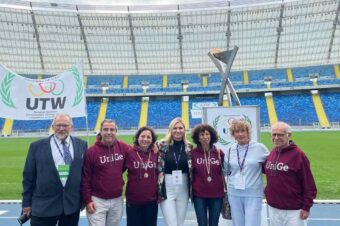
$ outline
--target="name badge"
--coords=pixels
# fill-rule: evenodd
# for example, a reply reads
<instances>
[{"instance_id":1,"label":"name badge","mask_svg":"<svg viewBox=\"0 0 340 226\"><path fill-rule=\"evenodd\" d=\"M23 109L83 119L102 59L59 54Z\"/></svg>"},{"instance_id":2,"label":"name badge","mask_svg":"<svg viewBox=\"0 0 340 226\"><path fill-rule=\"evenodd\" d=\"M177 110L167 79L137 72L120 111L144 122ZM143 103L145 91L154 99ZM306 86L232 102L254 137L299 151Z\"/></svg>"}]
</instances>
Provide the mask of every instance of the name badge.
<instances>
[{"instance_id":1,"label":"name badge","mask_svg":"<svg viewBox=\"0 0 340 226\"><path fill-rule=\"evenodd\" d=\"M180 170L173 170L172 173L172 180L173 184L180 185L182 184L182 171Z\"/></svg>"},{"instance_id":2,"label":"name badge","mask_svg":"<svg viewBox=\"0 0 340 226\"><path fill-rule=\"evenodd\" d=\"M237 173L235 177L235 189L245 190L245 178L242 173Z\"/></svg>"},{"instance_id":3,"label":"name badge","mask_svg":"<svg viewBox=\"0 0 340 226\"><path fill-rule=\"evenodd\" d=\"M65 179L66 181L69 175L70 166L68 165L58 165L58 172L60 179L60 180L64 181Z\"/></svg>"}]
</instances>

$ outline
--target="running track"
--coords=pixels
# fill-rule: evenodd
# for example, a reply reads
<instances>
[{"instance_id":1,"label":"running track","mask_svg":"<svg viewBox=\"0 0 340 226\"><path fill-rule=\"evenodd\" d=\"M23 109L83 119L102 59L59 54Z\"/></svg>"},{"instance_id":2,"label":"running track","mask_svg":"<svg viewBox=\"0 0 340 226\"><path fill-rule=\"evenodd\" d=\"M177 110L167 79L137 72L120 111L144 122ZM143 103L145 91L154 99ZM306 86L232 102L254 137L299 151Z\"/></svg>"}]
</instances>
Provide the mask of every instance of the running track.
<instances>
[{"instance_id":1,"label":"running track","mask_svg":"<svg viewBox=\"0 0 340 226\"><path fill-rule=\"evenodd\" d=\"M311 209L311 214L307 222L307 226L340 226L340 200L327 201L323 201L319 200ZM19 201L5 201L0 201L0 226L17 226L19 225L16 219L18 217L21 210L21 206ZM192 226L197 225L194 211L193 206L189 204L188 212L186 217L185 226ZM269 226L267 219L267 207L264 203L262 213L263 219L262 226ZM82 212L81 215L79 226L86 226L88 225L86 217L84 212ZM165 226L164 220L161 212L159 209L158 220L158 226ZM221 220L219 225L224 226L232 226L226 220ZM125 212L120 226L125 226L126 224ZM29 222L24 225L29 226Z\"/></svg>"}]
</instances>

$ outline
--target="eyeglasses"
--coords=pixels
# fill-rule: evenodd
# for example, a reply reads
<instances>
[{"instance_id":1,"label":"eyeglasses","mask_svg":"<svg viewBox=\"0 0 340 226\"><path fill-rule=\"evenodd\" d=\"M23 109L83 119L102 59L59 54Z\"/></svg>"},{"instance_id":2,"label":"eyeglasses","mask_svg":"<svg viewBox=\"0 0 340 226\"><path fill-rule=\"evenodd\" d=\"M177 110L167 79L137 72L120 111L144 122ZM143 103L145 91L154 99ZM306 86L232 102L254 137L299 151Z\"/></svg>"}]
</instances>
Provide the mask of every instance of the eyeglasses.
<instances>
[{"instance_id":1,"label":"eyeglasses","mask_svg":"<svg viewBox=\"0 0 340 226\"><path fill-rule=\"evenodd\" d=\"M53 126L57 127L55 128L67 128L71 125L67 124L58 124Z\"/></svg>"},{"instance_id":2,"label":"eyeglasses","mask_svg":"<svg viewBox=\"0 0 340 226\"><path fill-rule=\"evenodd\" d=\"M102 128L103 131L108 132L108 131L113 132L117 130L114 128Z\"/></svg>"},{"instance_id":3,"label":"eyeglasses","mask_svg":"<svg viewBox=\"0 0 340 226\"><path fill-rule=\"evenodd\" d=\"M272 137L277 137L275 136L279 137L283 137L287 135L287 133L281 133L283 134L277 133L272 133Z\"/></svg>"}]
</instances>

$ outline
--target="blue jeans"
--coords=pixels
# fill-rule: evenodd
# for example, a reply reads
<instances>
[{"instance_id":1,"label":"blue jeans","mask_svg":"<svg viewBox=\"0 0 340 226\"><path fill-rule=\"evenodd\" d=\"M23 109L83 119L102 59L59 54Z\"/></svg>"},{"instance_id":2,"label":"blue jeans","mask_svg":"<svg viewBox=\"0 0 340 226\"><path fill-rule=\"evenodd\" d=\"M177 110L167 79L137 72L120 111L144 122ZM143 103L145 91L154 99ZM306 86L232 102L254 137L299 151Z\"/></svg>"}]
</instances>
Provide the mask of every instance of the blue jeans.
<instances>
[{"instance_id":1,"label":"blue jeans","mask_svg":"<svg viewBox=\"0 0 340 226\"><path fill-rule=\"evenodd\" d=\"M194 197L193 199L196 216L198 224L198 226L218 226L220 213L221 212L222 204L222 198L204 198ZM209 220L209 225L208 222L208 218Z\"/></svg>"}]
</instances>

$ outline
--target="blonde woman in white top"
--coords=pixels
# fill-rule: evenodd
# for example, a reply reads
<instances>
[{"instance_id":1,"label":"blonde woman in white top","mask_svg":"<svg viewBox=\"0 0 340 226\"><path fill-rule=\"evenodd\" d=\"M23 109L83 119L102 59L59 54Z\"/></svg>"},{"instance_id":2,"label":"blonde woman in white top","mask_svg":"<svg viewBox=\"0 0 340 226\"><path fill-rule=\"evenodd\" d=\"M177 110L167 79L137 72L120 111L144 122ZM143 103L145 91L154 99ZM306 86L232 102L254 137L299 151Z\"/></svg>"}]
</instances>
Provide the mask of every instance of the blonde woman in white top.
<instances>
[{"instance_id":1,"label":"blonde woman in white top","mask_svg":"<svg viewBox=\"0 0 340 226\"><path fill-rule=\"evenodd\" d=\"M233 226L261 226L261 215L263 192L264 190L262 178L262 165L265 161L269 153L268 149L263 144L251 140L251 126L245 121L237 120L232 123L230 130L230 134L234 137L236 141L225 154L225 163L229 163L224 166L225 171L229 171L227 174L229 175L228 182L228 196L231 207L232 218Z\"/></svg>"}]
</instances>

